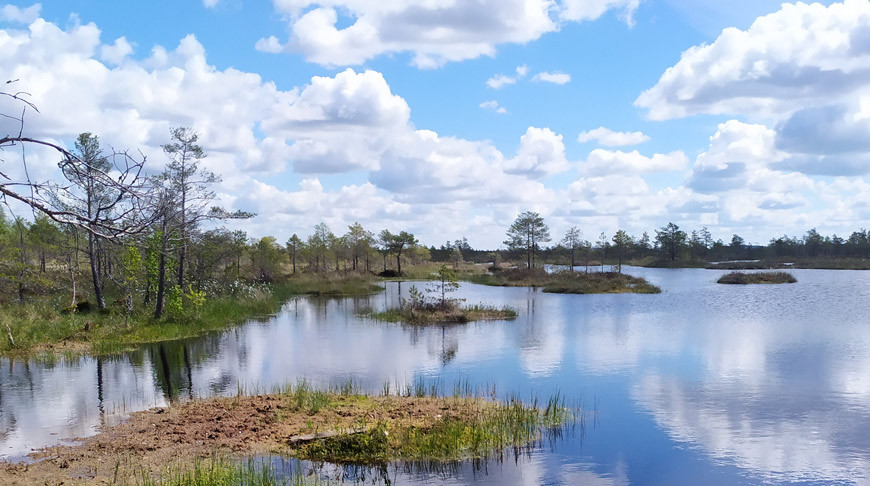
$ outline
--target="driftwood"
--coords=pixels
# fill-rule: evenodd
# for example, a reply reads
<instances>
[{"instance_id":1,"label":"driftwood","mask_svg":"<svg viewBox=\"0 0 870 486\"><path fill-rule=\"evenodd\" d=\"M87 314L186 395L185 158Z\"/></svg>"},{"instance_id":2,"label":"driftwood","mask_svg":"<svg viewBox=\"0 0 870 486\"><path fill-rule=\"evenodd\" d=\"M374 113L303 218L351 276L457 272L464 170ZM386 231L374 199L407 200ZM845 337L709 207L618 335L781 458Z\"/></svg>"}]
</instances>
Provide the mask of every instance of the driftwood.
<instances>
[{"instance_id":1,"label":"driftwood","mask_svg":"<svg viewBox=\"0 0 870 486\"><path fill-rule=\"evenodd\" d=\"M6 323L6 326L7 334L11 347L14 348L16 347L14 339L12 333L11 329L8 323Z\"/></svg>"},{"instance_id":2,"label":"driftwood","mask_svg":"<svg viewBox=\"0 0 870 486\"><path fill-rule=\"evenodd\" d=\"M309 443L318 440L341 436L349 436L367 432L368 428L355 428L342 431L331 431L311 434L307 434L291 436L288 440L289 445L299 445Z\"/></svg>"}]
</instances>

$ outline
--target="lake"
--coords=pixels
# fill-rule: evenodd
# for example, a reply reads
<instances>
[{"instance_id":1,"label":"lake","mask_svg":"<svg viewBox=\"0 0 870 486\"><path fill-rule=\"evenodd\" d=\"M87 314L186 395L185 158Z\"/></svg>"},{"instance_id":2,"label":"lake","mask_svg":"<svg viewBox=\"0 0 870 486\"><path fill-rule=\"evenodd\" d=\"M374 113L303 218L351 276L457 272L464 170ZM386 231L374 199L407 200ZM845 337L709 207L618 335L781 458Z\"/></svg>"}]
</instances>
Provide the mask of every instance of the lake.
<instances>
[{"instance_id":1,"label":"lake","mask_svg":"<svg viewBox=\"0 0 870 486\"><path fill-rule=\"evenodd\" d=\"M369 392L380 393L386 381L399 388L418 379L440 384L447 390L461 380L476 386L496 387L497 393L546 396L556 391L594 411L585 428L509 460L484 464L463 464L435 471L397 466L388 474L395 483L565 484L652 484L865 483L870 475L870 272L794 270L797 285L733 286L715 284L722 271L629 268L627 272L644 277L664 289L661 295L555 295L524 288L494 288L464 283L455 295L473 303L512 306L520 314L515 321L415 328L358 318L360 311L395 305L412 284L388 282L384 293L364 298L330 299L298 298L287 303L278 315L200 338L148 346L119 356L26 362L0 359L0 460L23 460L32 449L94 434L102 424L118 423L128 413L190 398L262 390L303 379L329 385L352 378ZM288 466L274 458L276 468Z\"/></svg>"}]
</instances>

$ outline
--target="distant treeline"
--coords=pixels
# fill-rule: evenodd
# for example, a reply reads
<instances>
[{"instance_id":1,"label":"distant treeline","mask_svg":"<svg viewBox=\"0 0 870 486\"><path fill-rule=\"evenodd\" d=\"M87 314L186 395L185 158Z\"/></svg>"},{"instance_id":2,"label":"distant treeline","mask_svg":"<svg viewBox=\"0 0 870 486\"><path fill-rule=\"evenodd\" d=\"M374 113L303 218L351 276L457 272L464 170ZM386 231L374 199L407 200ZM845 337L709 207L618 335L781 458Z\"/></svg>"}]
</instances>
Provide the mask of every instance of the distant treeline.
<instances>
[{"instance_id":1,"label":"distant treeline","mask_svg":"<svg viewBox=\"0 0 870 486\"><path fill-rule=\"evenodd\" d=\"M438 248L431 246L429 252L434 262L445 262L457 259L457 252L461 254L463 260L478 263L488 263L497 260L518 260L526 258L529 247L533 245L536 258L549 263L568 263L574 251L575 265L588 261L598 263L602 262L646 260L648 264L659 263L667 267L667 262L684 263L691 262L702 263L741 260L796 260L815 259L870 258L870 231L863 229L852 232L848 237L822 235L814 228L807 231L801 236L783 236L771 238L767 245L750 245L740 236L734 233L728 240L716 239L706 227L688 232L684 231L676 224L671 223L654 231L652 238L649 232L644 232L639 236L628 235L620 229L613 236L602 232L594 242L582 238L580 229L576 227L570 229L565 236L553 245L545 246L541 243L550 240L548 228L544 240L520 242L516 245L507 244L508 248L499 250L481 250L472 248L466 238L444 243Z\"/></svg>"}]
</instances>

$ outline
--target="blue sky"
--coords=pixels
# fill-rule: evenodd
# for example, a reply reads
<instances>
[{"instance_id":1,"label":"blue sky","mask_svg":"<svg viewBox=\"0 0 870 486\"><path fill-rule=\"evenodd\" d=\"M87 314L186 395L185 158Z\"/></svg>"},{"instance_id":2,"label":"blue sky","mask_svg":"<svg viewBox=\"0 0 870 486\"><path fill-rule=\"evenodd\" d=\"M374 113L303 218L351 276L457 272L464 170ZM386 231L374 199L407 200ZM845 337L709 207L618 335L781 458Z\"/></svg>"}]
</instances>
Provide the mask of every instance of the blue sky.
<instances>
[{"instance_id":1,"label":"blue sky","mask_svg":"<svg viewBox=\"0 0 870 486\"><path fill-rule=\"evenodd\" d=\"M225 205L258 212L258 218L240 224L251 236L307 234L316 222L325 221L338 233L357 219L370 229L409 229L431 244L467 235L475 247L497 247L514 215L529 208L544 213L556 237L576 224L590 240L624 227L636 235L674 220L689 230L707 226L723 240L736 232L757 243L784 233L800 234L810 227L843 234L866 225L864 139L870 131L864 117L870 106L862 84L868 55L861 49L869 7L867 0L781 6L779 1L645 0L456 0L406 1L334 0L97 2L72 0L39 4L17 2L6 6L0 16L10 54L2 62L34 96L43 113L28 118L28 131L67 144L80 131L93 131L113 145L141 149L158 166L169 126L190 125L202 134L209 167L225 177L218 191ZM590 135L581 143L578 134L600 128L597 135L619 132L608 140ZM51 165L47 159L41 173L50 176Z\"/></svg>"}]
</instances>

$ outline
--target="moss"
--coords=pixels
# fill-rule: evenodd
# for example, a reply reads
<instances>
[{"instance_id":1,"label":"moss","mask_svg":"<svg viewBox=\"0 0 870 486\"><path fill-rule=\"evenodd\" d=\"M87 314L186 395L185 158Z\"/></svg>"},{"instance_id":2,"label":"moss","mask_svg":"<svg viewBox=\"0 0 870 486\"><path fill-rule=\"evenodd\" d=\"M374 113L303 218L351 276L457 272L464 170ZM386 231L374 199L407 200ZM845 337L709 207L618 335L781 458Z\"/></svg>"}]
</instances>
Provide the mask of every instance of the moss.
<instances>
[{"instance_id":1,"label":"moss","mask_svg":"<svg viewBox=\"0 0 870 486\"><path fill-rule=\"evenodd\" d=\"M724 284L773 284L796 283L797 279L789 273L785 272L756 272L752 273L736 272L731 272L718 279L717 283Z\"/></svg>"}]
</instances>

